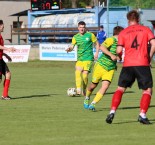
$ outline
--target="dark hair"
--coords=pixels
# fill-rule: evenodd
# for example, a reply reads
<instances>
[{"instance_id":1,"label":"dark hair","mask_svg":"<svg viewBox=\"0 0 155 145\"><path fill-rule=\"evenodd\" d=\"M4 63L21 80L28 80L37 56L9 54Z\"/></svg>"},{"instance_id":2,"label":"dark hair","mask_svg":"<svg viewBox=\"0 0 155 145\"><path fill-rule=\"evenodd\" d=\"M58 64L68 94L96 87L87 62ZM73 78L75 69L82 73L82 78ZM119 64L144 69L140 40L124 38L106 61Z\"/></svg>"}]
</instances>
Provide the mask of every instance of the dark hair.
<instances>
[{"instance_id":1,"label":"dark hair","mask_svg":"<svg viewBox=\"0 0 155 145\"><path fill-rule=\"evenodd\" d=\"M102 26L101 24L100 28L104 28L103 24Z\"/></svg>"},{"instance_id":2,"label":"dark hair","mask_svg":"<svg viewBox=\"0 0 155 145\"><path fill-rule=\"evenodd\" d=\"M83 21L81 21L77 24L79 25L77 26L82 25L86 26L86 23Z\"/></svg>"},{"instance_id":3,"label":"dark hair","mask_svg":"<svg viewBox=\"0 0 155 145\"><path fill-rule=\"evenodd\" d=\"M113 31L113 35L118 35L124 28L120 26L115 26L117 27L114 27Z\"/></svg>"},{"instance_id":4,"label":"dark hair","mask_svg":"<svg viewBox=\"0 0 155 145\"><path fill-rule=\"evenodd\" d=\"M0 20L0 25L4 24L3 23L3 20Z\"/></svg>"},{"instance_id":5,"label":"dark hair","mask_svg":"<svg viewBox=\"0 0 155 145\"><path fill-rule=\"evenodd\" d=\"M128 12L127 15L127 19L130 21L134 21L139 22L140 15L139 14L137 11L138 10L132 10Z\"/></svg>"}]
</instances>

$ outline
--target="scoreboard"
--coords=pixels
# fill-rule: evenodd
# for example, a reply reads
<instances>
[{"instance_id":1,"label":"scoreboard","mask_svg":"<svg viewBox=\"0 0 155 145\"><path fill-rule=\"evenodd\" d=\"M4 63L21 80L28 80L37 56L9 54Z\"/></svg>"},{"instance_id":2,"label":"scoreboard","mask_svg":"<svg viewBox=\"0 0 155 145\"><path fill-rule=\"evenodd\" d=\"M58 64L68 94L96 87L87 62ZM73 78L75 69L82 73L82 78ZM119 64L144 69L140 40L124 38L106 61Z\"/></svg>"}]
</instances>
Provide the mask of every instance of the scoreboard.
<instances>
[{"instance_id":1,"label":"scoreboard","mask_svg":"<svg viewBox=\"0 0 155 145\"><path fill-rule=\"evenodd\" d=\"M56 10L60 9L60 0L31 0L31 10L34 11L51 10Z\"/></svg>"}]
</instances>

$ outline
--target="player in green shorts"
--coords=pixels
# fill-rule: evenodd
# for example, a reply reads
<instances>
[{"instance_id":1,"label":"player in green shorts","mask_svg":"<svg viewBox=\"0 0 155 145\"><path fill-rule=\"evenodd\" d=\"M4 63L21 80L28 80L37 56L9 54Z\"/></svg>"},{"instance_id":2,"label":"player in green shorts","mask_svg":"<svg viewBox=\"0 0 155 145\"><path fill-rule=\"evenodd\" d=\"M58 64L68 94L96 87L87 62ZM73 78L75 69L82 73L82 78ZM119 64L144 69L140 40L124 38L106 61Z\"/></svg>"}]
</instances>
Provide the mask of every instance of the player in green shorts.
<instances>
[{"instance_id":1,"label":"player in green shorts","mask_svg":"<svg viewBox=\"0 0 155 145\"><path fill-rule=\"evenodd\" d=\"M81 95L81 92L84 96L85 95L86 89L88 82L88 75L92 67L92 65L95 57L96 60L98 58L99 44L97 40L97 39L93 33L89 32L86 31L86 26L85 22L81 21L78 23L78 27L79 33L78 33L72 37L72 43L68 49L65 50L68 52L69 52L73 50L75 45L77 45L77 60L75 68L75 79L76 85L77 95ZM96 51L95 55L93 55L93 44L95 44ZM82 83L83 85L83 90L82 87Z\"/></svg>"}]
</instances>

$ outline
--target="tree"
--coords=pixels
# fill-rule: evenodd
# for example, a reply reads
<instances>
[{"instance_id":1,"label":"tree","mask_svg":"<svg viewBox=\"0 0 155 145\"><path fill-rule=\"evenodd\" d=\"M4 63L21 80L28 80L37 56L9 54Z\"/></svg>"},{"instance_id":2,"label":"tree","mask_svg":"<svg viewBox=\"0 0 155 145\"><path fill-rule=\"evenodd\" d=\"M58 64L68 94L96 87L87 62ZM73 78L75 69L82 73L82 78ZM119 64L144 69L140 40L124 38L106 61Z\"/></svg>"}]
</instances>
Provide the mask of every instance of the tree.
<instances>
[{"instance_id":1,"label":"tree","mask_svg":"<svg viewBox=\"0 0 155 145\"><path fill-rule=\"evenodd\" d=\"M136 8L155 8L155 1L151 0L132 0L134 1L128 0L110 0L110 6L129 6L133 8L133 9Z\"/></svg>"},{"instance_id":2,"label":"tree","mask_svg":"<svg viewBox=\"0 0 155 145\"><path fill-rule=\"evenodd\" d=\"M61 0L62 4L62 8L71 8L71 0Z\"/></svg>"},{"instance_id":3,"label":"tree","mask_svg":"<svg viewBox=\"0 0 155 145\"><path fill-rule=\"evenodd\" d=\"M93 8L94 4L94 0L90 0L90 6L92 6Z\"/></svg>"},{"instance_id":4,"label":"tree","mask_svg":"<svg viewBox=\"0 0 155 145\"><path fill-rule=\"evenodd\" d=\"M79 0L73 0L71 1L72 5L72 8L77 8L77 1Z\"/></svg>"},{"instance_id":5,"label":"tree","mask_svg":"<svg viewBox=\"0 0 155 145\"><path fill-rule=\"evenodd\" d=\"M109 6L111 7L116 6L120 7L118 6L129 6L133 8L133 9L136 8L155 8L155 0L109 0ZM106 4L107 0L61 0L62 2L63 8L85 8L87 6L98 6L99 2L102 4L104 1L106 7Z\"/></svg>"}]
</instances>

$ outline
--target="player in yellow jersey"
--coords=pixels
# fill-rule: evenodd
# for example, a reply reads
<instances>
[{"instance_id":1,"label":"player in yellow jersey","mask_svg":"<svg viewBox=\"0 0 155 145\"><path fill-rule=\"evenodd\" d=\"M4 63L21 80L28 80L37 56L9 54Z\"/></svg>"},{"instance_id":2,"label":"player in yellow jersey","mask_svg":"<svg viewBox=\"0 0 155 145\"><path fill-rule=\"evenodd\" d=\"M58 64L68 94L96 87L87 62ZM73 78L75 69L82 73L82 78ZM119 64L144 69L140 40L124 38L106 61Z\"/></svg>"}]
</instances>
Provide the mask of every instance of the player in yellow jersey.
<instances>
[{"instance_id":1,"label":"player in yellow jersey","mask_svg":"<svg viewBox=\"0 0 155 145\"><path fill-rule=\"evenodd\" d=\"M95 111L95 104L99 102L102 98L106 91L109 87L113 77L116 66L117 60L119 60L119 58L116 53L116 51L118 35L123 29L123 27L117 26L113 28L113 36L108 38L101 44L100 49L103 53L102 54L99 58L95 64L92 77L92 82L87 89L86 94L86 96L84 102L84 107L85 109L89 109ZM102 85L98 92L97 93L91 104L89 105L90 96L92 93L92 92L97 86L100 81L102 81Z\"/></svg>"},{"instance_id":2,"label":"player in yellow jersey","mask_svg":"<svg viewBox=\"0 0 155 145\"><path fill-rule=\"evenodd\" d=\"M88 82L88 75L91 70L94 59L94 58L96 59L98 58L99 44L97 40L97 39L93 33L89 32L86 31L86 23L82 21L81 20L78 24L78 27L79 33L73 36L72 41L72 43L68 49L65 50L68 52L69 52L73 50L75 45L77 45L77 60L75 68L75 79L76 85L77 95L81 95L81 93L85 96L86 89ZM96 51L95 55L93 55L93 44L95 44ZM82 87L82 83L83 85L83 90Z\"/></svg>"}]
</instances>

